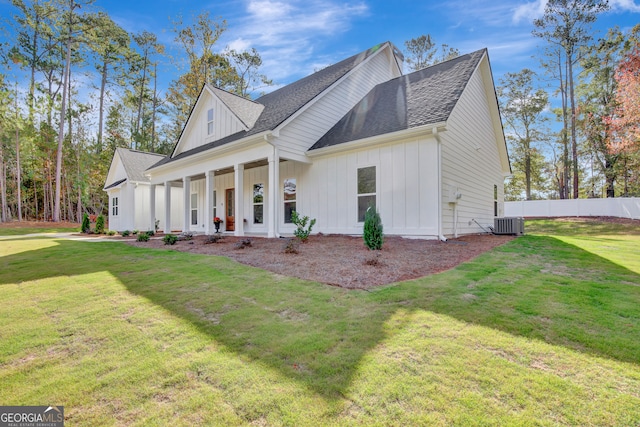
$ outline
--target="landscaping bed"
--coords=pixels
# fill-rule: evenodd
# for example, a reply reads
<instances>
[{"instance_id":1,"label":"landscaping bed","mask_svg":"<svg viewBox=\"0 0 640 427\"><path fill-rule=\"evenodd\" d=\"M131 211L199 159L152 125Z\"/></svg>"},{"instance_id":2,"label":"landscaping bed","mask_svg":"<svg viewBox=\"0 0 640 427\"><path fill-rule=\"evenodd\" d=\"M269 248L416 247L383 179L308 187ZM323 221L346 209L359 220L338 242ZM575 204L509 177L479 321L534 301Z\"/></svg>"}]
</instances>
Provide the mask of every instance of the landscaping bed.
<instances>
[{"instance_id":1,"label":"landscaping bed","mask_svg":"<svg viewBox=\"0 0 640 427\"><path fill-rule=\"evenodd\" d=\"M512 240L512 236L467 235L444 242L434 240L410 239L387 235L381 251L371 251L366 248L361 237L337 235L313 235L304 243L297 245L297 253L284 252L289 239L226 236L216 243L208 243L209 236L199 235L190 240L179 241L174 245L166 245L158 238L145 242L127 241L130 245L182 251L208 255L226 256L244 264L264 269L278 274L315 281L346 288L365 289L374 286L418 278L450 269L491 249ZM238 243L248 238L252 244L239 250Z\"/></svg>"}]
</instances>

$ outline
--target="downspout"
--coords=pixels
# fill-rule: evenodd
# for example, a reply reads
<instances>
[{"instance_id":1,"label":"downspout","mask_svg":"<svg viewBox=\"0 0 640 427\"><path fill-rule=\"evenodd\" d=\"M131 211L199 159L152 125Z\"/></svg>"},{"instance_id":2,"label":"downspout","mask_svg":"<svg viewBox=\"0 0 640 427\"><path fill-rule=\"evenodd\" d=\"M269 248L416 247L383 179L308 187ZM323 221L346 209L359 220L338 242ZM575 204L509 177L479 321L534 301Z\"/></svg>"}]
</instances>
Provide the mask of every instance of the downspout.
<instances>
[{"instance_id":1,"label":"downspout","mask_svg":"<svg viewBox=\"0 0 640 427\"><path fill-rule=\"evenodd\" d=\"M446 242L447 238L443 235L442 226L442 179L441 150L441 139L439 135L437 127L434 126L432 129L432 134L435 138L437 142L437 195L438 203L437 201L438 215L438 237L441 241Z\"/></svg>"}]
</instances>

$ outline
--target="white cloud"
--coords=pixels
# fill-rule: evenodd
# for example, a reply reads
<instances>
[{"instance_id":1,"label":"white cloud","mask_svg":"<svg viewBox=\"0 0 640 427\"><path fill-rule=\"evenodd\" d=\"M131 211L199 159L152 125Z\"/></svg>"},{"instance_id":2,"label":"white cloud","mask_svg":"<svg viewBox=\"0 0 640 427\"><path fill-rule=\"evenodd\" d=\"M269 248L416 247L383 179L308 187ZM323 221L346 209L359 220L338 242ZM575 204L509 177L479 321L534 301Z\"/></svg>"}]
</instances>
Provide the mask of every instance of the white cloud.
<instances>
[{"instance_id":1,"label":"white cloud","mask_svg":"<svg viewBox=\"0 0 640 427\"><path fill-rule=\"evenodd\" d=\"M368 13L368 6L361 2L346 2L315 0L247 0L246 5L246 15L232 25L226 35L229 39L226 43L228 47L239 50L255 47L260 53L263 60L262 72L279 83L286 82L293 76L298 77L314 72L310 59L318 60L315 50L321 43L322 39L328 39L339 36L351 28L353 20ZM327 64L335 61L340 58L328 59Z\"/></svg>"},{"instance_id":2,"label":"white cloud","mask_svg":"<svg viewBox=\"0 0 640 427\"><path fill-rule=\"evenodd\" d=\"M634 0L609 0L613 11L623 11L636 12L636 13L640 12L640 6L636 4Z\"/></svg>"},{"instance_id":3,"label":"white cloud","mask_svg":"<svg viewBox=\"0 0 640 427\"><path fill-rule=\"evenodd\" d=\"M546 7L547 0L535 0L535 1L528 3L523 4L515 8L513 13L512 20L516 24L522 21L528 21L530 22L537 18L541 17L544 13L545 5Z\"/></svg>"}]
</instances>

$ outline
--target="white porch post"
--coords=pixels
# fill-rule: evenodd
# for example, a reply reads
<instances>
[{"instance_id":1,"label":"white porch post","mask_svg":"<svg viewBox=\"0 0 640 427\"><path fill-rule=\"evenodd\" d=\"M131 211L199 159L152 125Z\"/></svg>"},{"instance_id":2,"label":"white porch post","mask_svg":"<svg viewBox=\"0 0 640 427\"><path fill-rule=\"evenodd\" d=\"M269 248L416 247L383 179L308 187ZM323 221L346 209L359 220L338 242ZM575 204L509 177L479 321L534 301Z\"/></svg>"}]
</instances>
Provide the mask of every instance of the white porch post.
<instances>
[{"instance_id":1,"label":"white porch post","mask_svg":"<svg viewBox=\"0 0 640 427\"><path fill-rule=\"evenodd\" d=\"M268 237L270 238L279 237L278 228L278 220L277 216L279 199L279 152L278 148L274 146L273 149L273 154L268 157L268 189L267 196L268 218Z\"/></svg>"},{"instance_id":2,"label":"white porch post","mask_svg":"<svg viewBox=\"0 0 640 427\"><path fill-rule=\"evenodd\" d=\"M244 201L243 193L244 185L244 164L236 164L234 167L235 200L235 227L234 236L244 236L244 209L243 205Z\"/></svg>"},{"instance_id":3,"label":"white porch post","mask_svg":"<svg viewBox=\"0 0 640 427\"><path fill-rule=\"evenodd\" d=\"M184 213L183 224L183 229L182 231L186 233L190 230L190 209L191 187L191 178L187 176L183 178Z\"/></svg>"},{"instance_id":4,"label":"white porch post","mask_svg":"<svg viewBox=\"0 0 640 427\"><path fill-rule=\"evenodd\" d=\"M169 180L164 183L165 197L165 216L164 233L167 234L171 232L171 184Z\"/></svg>"},{"instance_id":5,"label":"white porch post","mask_svg":"<svg viewBox=\"0 0 640 427\"><path fill-rule=\"evenodd\" d=\"M156 185L151 183L150 188L150 196L149 200L150 204L149 211L149 219L150 225L148 229L148 230L152 230L155 231L155 220L156 214L155 210L156 200Z\"/></svg>"},{"instance_id":6,"label":"white porch post","mask_svg":"<svg viewBox=\"0 0 640 427\"><path fill-rule=\"evenodd\" d=\"M215 180L214 171L208 171L206 174L205 212L204 216L205 226L205 234L208 235L212 234L214 229L213 222L213 192L215 188Z\"/></svg>"}]
</instances>

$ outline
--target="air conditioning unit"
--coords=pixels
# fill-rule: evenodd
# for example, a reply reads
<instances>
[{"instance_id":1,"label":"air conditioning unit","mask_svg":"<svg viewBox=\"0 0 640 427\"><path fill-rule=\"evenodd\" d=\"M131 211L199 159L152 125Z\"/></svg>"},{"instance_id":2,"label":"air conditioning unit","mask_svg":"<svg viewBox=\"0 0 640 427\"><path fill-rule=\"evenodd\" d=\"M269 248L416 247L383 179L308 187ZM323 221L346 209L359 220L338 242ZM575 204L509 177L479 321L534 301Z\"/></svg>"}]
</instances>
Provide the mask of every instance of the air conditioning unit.
<instances>
[{"instance_id":1,"label":"air conditioning unit","mask_svg":"<svg viewBox=\"0 0 640 427\"><path fill-rule=\"evenodd\" d=\"M524 218L516 217L505 217L503 218L494 218L494 234L503 235L524 235Z\"/></svg>"}]
</instances>

